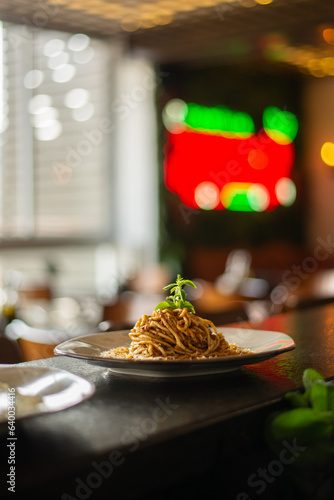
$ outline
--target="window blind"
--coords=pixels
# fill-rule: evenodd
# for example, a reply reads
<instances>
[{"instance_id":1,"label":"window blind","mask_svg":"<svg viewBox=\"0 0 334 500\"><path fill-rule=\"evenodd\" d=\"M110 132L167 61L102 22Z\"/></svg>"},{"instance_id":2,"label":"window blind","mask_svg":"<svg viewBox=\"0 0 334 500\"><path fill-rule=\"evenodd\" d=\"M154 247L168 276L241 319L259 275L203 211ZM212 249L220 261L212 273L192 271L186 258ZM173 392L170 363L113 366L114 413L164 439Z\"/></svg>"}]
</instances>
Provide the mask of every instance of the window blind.
<instances>
[{"instance_id":1,"label":"window blind","mask_svg":"<svg viewBox=\"0 0 334 500\"><path fill-rule=\"evenodd\" d=\"M111 50L107 43L80 33L75 34L50 30L38 30L22 37L22 26L4 23L1 30L2 58L2 86L1 159L0 237L5 238L92 238L105 237L110 231L111 144L113 132L109 114L113 62Z\"/></svg>"}]
</instances>

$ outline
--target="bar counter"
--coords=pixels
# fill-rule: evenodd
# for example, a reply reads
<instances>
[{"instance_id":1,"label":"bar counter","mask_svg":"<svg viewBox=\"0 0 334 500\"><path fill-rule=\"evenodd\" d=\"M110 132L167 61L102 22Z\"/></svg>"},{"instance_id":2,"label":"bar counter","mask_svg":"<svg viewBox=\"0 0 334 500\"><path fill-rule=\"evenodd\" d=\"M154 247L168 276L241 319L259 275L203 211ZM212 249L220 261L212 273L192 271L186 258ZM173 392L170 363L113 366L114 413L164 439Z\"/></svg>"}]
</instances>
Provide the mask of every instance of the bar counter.
<instances>
[{"instance_id":1,"label":"bar counter","mask_svg":"<svg viewBox=\"0 0 334 500\"><path fill-rule=\"evenodd\" d=\"M272 485L269 481L261 497L249 486L248 477L273 459L263 440L264 421L269 414L283 405L282 397L285 392L300 388L304 369L312 367L329 380L334 378L334 304L272 316L257 325L243 324L247 328L285 332L294 339L297 348L269 360L228 373L211 376L170 379L160 379L122 375L85 361L67 357L57 357L25 363L26 366L43 366L61 368L87 379L95 384L96 392L91 398L73 407L59 412L37 416L17 421L16 468L16 494L8 497L17 498L70 499L103 498L118 499L194 499L198 498L247 500L253 498L277 498L279 478ZM6 425L0 427L1 449L6 447ZM6 480L4 476L7 465L3 462L1 470L2 491Z\"/></svg>"}]
</instances>

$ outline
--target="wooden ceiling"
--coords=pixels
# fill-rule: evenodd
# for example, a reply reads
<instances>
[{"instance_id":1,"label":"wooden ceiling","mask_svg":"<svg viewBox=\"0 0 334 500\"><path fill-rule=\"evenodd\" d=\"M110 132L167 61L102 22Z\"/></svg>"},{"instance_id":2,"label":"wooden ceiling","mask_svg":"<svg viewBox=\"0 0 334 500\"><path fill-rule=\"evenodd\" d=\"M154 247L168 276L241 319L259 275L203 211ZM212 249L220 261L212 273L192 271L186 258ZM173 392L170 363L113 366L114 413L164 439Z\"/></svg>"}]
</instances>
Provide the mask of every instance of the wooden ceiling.
<instances>
[{"instance_id":1,"label":"wooden ceiling","mask_svg":"<svg viewBox=\"0 0 334 500\"><path fill-rule=\"evenodd\" d=\"M251 57L254 53L254 47L258 50L268 37L281 36L293 47L304 46L321 47L325 43L322 37L322 30L325 26L334 28L334 2L326 0L242 0L235 1L199 0L1 0L0 9L0 19L26 25L28 29L44 28L80 32L99 37L119 37L125 39L133 49L147 53L155 62L168 63L213 60L228 61L237 57Z\"/></svg>"}]
</instances>

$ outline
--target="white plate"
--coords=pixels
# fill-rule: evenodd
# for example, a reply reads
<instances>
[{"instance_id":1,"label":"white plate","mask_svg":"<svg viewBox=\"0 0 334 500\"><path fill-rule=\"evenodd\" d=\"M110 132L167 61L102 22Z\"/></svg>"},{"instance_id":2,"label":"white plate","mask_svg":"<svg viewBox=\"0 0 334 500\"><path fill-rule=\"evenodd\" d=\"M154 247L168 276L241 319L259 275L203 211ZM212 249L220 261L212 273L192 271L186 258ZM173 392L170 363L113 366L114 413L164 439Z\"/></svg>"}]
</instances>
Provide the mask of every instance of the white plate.
<instances>
[{"instance_id":1,"label":"white plate","mask_svg":"<svg viewBox=\"0 0 334 500\"><path fill-rule=\"evenodd\" d=\"M45 367L36 367L16 365L4 365L0 367L0 422L8 422L8 407L13 405L7 395L15 394L15 410L11 410L11 414L15 413L15 420L30 416L59 411L80 403L92 395L95 391L95 387L87 380L64 370Z\"/></svg>"},{"instance_id":2,"label":"white plate","mask_svg":"<svg viewBox=\"0 0 334 500\"><path fill-rule=\"evenodd\" d=\"M295 343L288 335L278 332L236 328L227 328L221 327L216 329L223 334L228 342L250 350L251 354L218 358L194 360L165 360L149 359L145 360L133 359L116 359L102 357L102 353L116 347L126 346L130 344L129 330L91 334L69 340L58 345L54 350L55 354L78 358L99 364L119 373L138 376L163 377L173 377L203 375L222 373L238 369L242 366L260 362L295 348Z\"/></svg>"}]
</instances>

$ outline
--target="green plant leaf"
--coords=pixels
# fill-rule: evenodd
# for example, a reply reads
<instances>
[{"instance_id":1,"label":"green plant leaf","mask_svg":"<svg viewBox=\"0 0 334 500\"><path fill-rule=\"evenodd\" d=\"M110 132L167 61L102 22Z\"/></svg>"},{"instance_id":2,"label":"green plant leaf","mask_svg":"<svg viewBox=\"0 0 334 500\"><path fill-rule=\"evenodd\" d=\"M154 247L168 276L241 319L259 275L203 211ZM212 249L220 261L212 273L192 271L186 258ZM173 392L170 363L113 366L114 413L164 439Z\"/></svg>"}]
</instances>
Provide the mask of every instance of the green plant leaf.
<instances>
[{"instance_id":1,"label":"green plant leaf","mask_svg":"<svg viewBox=\"0 0 334 500\"><path fill-rule=\"evenodd\" d=\"M193 282L189 280L185 280L178 274L175 282L163 287L164 290L169 290L171 295L167 297L165 301L159 303L155 308L155 310L160 309L165 307L170 308L187 308L191 312L195 313L194 306L190 302L186 300L186 293L182 288L187 284L196 288L196 286Z\"/></svg>"},{"instance_id":2,"label":"green plant leaf","mask_svg":"<svg viewBox=\"0 0 334 500\"><path fill-rule=\"evenodd\" d=\"M155 308L155 310L166 308L176 308L175 304L172 302L166 300L159 303Z\"/></svg>"},{"instance_id":3,"label":"green plant leaf","mask_svg":"<svg viewBox=\"0 0 334 500\"><path fill-rule=\"evenodd\" d=\"M281 441L285 439L289 440L296 439L299 444L307 444L322 438L326 438L330 436L332 432L332 426L329 421L328 416L317 412L311 408L298 408L283 412L276 416L271 423L271 432L275 440Z\"/></svg>"},{"instance_id":4,"label":"green plant leaf","mask_svg":"<svg viewBox=\"0 0 334 500\"><path fill-rule=\"evenodd\" d=\"M319 380L324 381L324 379L316 370L312 369L306 369L303 374L303 375L302 379L305 390L311 389L311 388L315 382Z\"/></svg>"},{"instance_id":5,"label":"green plant leaf","mask_svg":"<svg viewBox=\"0 0 334 500\"><path fill-rule=\"evenodd\" d=\"M184 307L185 307L191 312L195 313L195 311L194 307L190 302L186 301L184 303Z\"/></svg>"},{"instance_id":6,"label":"green plant leaf","mask_svg":"<svg viewBox=\"0 0 334 500\"><path fill-rule=\"evenodd\" d=\"M184 285L193 286L191 287L197 288L197 287L192 281L188 280L184 280Z\"/></svg>"},{"instance_id":7,"label":"green plant leaf","mask_svg":"<svg viewBox=\"0 0 334 500\"><path fill-rule=\"evenodd\" d=\"M290 403L293 408L304 407L308 407L309 405L309 396L310 392L309 390L302 393L299 391L286 393L284 397Z\"/></svg>"},{"instance_id":8,"label":"green plant leaf","mask_svg":"<svg viewBox=\"0 0 334 500\"><path fill-rule=\"evenodd\" d=\"M288 111L282 110L274 106L270 106L264 109L263 116L263 124L266 131L274 131L279 132L290 139L292 141L294 140L298 130L298 120L296 116L292 113Z\"/></svg>"},{"instance_id":9,"label":"green plant leaf","mask_svg":"<svg viewBox=\"0 0 334 500\"><path fill-rule=\"evenodd\" d=\"M174 284L170 284L168 285L164 287L163 286L163 290L168 290L172 288L173 288Z\"/></svg>"},{"instance_id":10,"label":"green plant leaf","mask_svg":"<svg viewBox=\"0 0 334 500\"><path fill-rule=\"evenodd\" d=\"M328 392L327 394L328 402L327 400L328 410L333 411L334 411L334 386L333 382L328 382L327 384L327 388Z\"/></svg>"},{"instance_id":11,"label":"green plant leaf","mask_svg":"<svg viewBox=\"0 0 334 500\"><path fill-rule=\"evenodd\" d=\"M328 389L325 383L321 383L323 382L318 380L312 385L310 392L310 401L313 408L318 411L327 411L328 407Z\"/></svg>"}]
</instances>

